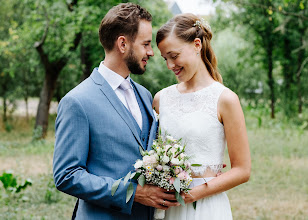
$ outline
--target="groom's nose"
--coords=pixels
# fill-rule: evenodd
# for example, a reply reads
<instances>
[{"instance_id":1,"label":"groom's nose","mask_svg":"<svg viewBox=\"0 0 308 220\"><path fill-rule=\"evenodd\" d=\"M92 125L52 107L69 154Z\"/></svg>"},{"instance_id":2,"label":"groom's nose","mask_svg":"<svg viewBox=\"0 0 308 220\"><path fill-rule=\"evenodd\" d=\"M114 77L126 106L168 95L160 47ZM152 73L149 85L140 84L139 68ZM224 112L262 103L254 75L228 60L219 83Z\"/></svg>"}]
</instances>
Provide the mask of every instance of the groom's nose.
<instances>
[{"instance_id":1,"label":"groom's nose","mask_svg":"<svg viewBox=\"0 0 308 220\"><path fill-rule=\"evenodd\" d=\"M154 56L154 52L151 46L150 49L147 50L147 56Z\"/></svg>"}]
</instances>

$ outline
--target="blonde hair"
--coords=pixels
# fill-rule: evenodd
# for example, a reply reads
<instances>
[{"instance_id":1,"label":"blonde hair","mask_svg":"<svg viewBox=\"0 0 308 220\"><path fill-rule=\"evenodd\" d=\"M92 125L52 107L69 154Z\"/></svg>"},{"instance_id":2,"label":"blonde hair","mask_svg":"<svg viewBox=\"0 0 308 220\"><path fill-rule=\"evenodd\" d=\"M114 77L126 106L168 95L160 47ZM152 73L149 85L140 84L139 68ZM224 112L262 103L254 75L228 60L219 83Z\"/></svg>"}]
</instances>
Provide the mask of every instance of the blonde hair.
<instances>
[{"instance_id":1,"label":"blonde hair","mask_svg":"<svg viewBox=\"0 0 308 220\"><path fill-rule=\"evenodd\" d=\"M176 36L186 42L194 42L195 38L199 38L202 44L201 55L203 61L212 78L216 81L222 83L222 78L217 68L217 60L214 52L211 46L210 41L212 38L212 33L209 26L203 24L199 17L193 14L188 13L186 14L181 14L176 16L170 20L159 29L157 33L156 40L157 45L163 40L173 33Z\"/></svg>"}]
</instances>

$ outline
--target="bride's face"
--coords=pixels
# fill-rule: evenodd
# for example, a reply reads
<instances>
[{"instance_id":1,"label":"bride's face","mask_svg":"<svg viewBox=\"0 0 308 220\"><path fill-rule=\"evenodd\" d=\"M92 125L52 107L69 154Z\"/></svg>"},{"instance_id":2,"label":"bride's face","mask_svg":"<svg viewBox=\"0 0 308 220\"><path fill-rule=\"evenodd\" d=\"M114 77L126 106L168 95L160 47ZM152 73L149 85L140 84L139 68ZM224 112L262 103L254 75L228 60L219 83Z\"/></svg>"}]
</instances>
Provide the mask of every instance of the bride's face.
<instances>
[{"instance_id":1,"label":"bride's face","mask_svg":"<svg viewBox=\"0 0 308 220\"><path fill-rule=\"evenodd\" d=\"M159 43L158 47L161 53L161 56L165 59L168 69L172 70L180 82L186 82L190 80L196 73L201 59L199 54L198 56L199 49L196 47L194 42L188 43L172 35L166 38Z\"/></svg>"}]
</instances>

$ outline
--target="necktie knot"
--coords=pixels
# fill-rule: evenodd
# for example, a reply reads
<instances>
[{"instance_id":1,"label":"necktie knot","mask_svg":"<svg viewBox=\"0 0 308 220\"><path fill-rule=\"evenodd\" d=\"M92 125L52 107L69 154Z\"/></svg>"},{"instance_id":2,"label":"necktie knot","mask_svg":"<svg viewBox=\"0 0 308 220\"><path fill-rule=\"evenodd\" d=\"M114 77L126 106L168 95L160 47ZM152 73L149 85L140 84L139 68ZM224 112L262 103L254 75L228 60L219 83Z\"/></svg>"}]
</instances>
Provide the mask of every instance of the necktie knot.
<instances>
[{"instance_id":1,"label":"necktie knot","mask_svg":"<svg viewBox=\"0 0 308 220\"><path fill-rule=\"evenodd\" d=\"M129 89L131 89L131 85L129 81L128 80L124 80L120 85L120 88L125 91Z\"/></svg>"}]
</instances>

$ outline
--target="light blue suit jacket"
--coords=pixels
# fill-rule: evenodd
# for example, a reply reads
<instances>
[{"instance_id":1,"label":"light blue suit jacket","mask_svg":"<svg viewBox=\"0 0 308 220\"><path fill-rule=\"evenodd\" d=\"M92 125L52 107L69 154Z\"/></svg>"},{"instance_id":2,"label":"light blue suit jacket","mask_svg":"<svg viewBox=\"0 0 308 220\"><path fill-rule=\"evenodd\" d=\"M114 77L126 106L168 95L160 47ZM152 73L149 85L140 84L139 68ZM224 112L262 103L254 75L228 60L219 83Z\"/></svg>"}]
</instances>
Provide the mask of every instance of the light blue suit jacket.
<instances>
[{"instance_id":1,"label":"light blue suit jacket","mask_svg":"<svg viewBox=\"0 0 308 220\"><path fill-rule=\"evenodd\" d=\"M128 184L125 186L121 183L114 196L111 196L111 188L115 180L125 176L128 172L134 170L133 165L137 159L142 157L139 150L142 143L132 118L127 110L108 83L98 71L96 67L89 78L84 81L68 93L61 101L58 108L58 113L56 121L56 138L53 165L54 180L57 189L80 199L76 219L102 219L106 220L113 219L151 219L153 212L152 208L133 202L137 185L137 183L133 183L134 187L134 193L130 201L126 204L126 192ZM149 116L151 125L149 136L148 145L143 147L149 149L156 134L157 125L152 108L152 97L149 91L140 85L133 82Z\"/></svg>"}]
</instances>

